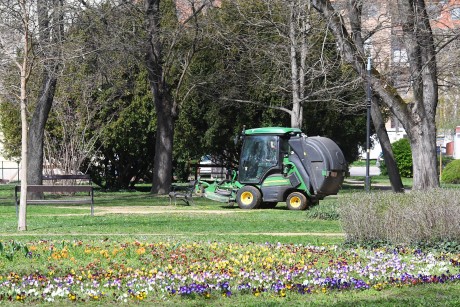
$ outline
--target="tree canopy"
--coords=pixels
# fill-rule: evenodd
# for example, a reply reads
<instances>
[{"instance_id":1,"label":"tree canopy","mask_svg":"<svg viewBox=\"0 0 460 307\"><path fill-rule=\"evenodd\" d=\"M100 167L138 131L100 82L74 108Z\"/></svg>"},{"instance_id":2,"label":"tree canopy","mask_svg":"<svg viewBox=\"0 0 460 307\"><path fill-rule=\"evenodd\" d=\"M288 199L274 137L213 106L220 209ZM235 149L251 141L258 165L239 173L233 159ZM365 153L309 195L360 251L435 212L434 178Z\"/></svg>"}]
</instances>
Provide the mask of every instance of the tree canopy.
<instances>
[{"instance_id":1,"label":"tree canopy","mask_svg":"<svg viewBox=\"0 0 460 307\"><path fill-rule=\"evenodd\" d=\"M321 11L315 12L302 1L259 0L242 1L223 1L221 7L212 8L195 5L186 24L171 1L150 1L157 11L146 20L149 11L138 4L124 2L114 3L109 1L96 4L87 3L80 11L74 9L72 22L66 29L66 40L62 46L64 54L62 68L45 134L45 157L50 160L70 160L62 153L72 146L79 149L70 155L80 162L69 168L92 172L97 182L107 188L126 188L141 179L152 179L160 167L153 162L165 152L160 141L173 137L167 145L171 148L171 167L183 168L186 162L209 154L230 164L236 164L239 150L233 139L244 127L291 126L296 102L301 106L301 129L309 136L320 135L329 137L338 143L350 163L358 157L358 147L365 144L365 102L361 72L339 50L334 32L327 29L330 22ZM0 111L7 144L17 143L18 122L7 115L20 111L15 104L2 104ZM31 89L38 93L40 73L32 74ZM158 137L159 121L173 119L162 127L166 133ZM168 187L173 172L165 172L162 184ZM149 64L144 60L149 47L154 45ZM16 145L6 146L12 157ZM157 64L163 65L159 71Z\"/></svg>"}]
</instances>

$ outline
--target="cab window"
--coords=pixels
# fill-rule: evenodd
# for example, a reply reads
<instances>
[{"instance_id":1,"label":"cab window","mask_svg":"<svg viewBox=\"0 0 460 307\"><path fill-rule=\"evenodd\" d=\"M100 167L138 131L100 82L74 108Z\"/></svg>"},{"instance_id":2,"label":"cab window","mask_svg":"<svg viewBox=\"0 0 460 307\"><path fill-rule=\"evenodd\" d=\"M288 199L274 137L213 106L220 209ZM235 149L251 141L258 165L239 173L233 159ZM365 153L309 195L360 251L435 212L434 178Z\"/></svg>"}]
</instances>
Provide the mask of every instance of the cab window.
<instances>
[{"instance_id":1,"label":"cab window","mask_svg":"<svg viewBox=\"0 0 460 307\"><path fill-rule=\"evenodd\" d=\"M266 172L272 168L278 166L280 153L278 144L279 140L279 136L247 136L245 139L240 159L239 176L239 180L244 183L259 183L263 178Z\"/></svg>"}]
</instances>

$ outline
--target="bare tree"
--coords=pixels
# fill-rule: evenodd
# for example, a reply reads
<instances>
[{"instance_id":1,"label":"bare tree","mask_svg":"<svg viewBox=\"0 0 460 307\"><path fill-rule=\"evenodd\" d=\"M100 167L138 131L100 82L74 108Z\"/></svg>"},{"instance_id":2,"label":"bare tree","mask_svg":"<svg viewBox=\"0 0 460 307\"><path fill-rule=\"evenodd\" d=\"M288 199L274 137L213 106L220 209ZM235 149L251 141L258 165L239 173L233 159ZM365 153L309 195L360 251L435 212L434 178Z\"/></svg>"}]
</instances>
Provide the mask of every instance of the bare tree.
<instances>
[{"instance_id":1,"label":"bare tree","mask_svg":"<svg viewBox=\"0 0 460 307\"><path fill-rule=\"evenodd\" d=\"M142 14L137 4L114 1L107 1L102 5L85 1L81 11L70 5L66 6L66 11L74 14L71 23L66 21L68 28L65 34L65 39L60 45L62 56L61 69L59 69L60 84L57 85L51 115L53 120L50 131L45 131L45 148L44 153L47 166L42 172L46 174L55 171L70 173L89 170L80 169L88 161L97 161L102 155L96 147L100 147L100 138L102 133L111 122L115 114L107 114L107 106L118 106L117 100L129 100L131 89L129 85L138 73L136 67L143 64L140 48L141 43L140 34L141 30ZM131 76L125 76L129 72ZM90 162L86 167L90 168Z\"/></svg>"},{"instance_id":2,"label":"bare tree","mask_svg":"<svg viewBox=\"0 0 460 307\"><path fill-rule=\"evenodd\" d=\"M305 94L305 83L307 67L306 66L306 59L308 52L307 36L310 29L309 19L310 15L310 7L306 5L306 1L300 1L300 4L295 1L290 1L289 6L290 15L289 26L290 55L291 69L292 97L292 109L290 110L291 120L291 127L301 128L303 120L303 101Z\"/></svg>"},{"instance_id":3,"label":"bare tree","mask_svg":"<svg viewBox=\"0 0 460 307\"><path fill-rule=\"evenodd\" d=\"M436 188L439 184L436 168L436 133L435 118L438 94L436 59L433 37L424 1L397 0L397 11L392 16L401 30L402 41L407 51L407 56L409 64L410 86L413 96L411 100L407 102L403 99L400 92L375 68L372 72L371 82L374 92L402 124L406 131L411 144L413 159L414 174L413 189L420 190ZM365 55L360 52L355 39L349 32L342 16L334 9L329 0L313 0L312 3L315 8L327 21L328 25L335 37L345 60L350 63L362 78L366 79Z\"/></svg>"},{"instance_id":4,"label":"bare tree","mask_svg":"<svg viewBox=\"0 0 460 307\"><path fill-rule=\"evenodd\" d=\"M61 134L57 137L45 131L44 144L44 153L47 166L43 171L44 174L53 175L57 171L67 174L75 174L80 171L85 160L90 159L97 154L97 149L95 145L100 137L103 127L94 124L96 116L102 107L93 102L87 95L92 93L81 93L83 103L76 113L75 106L69 103L64 97L59 97L64 100L58 100L54 102L53 111L55 118L58 122L59 128ZM106 123L111 122L108 118Z\"/></svg>"},{"instance_id":5,"label":"bare tree","mask_svg":"<svg viewBox=\"0 0 460 307\"><path fill-rule=\"evenodd\" d=\"M21 161L23 161L20 174L21 184L21 190L18 221L18 230L23 231L27 230L27 226L26 213L27 209L26 205L27 195L27 168L24 161L27 161L28 153L27 141L28 135L27 103L28 99L28 85L34 62L32 48L32 38L34 27L32 14L33 10L31 3L25 0L20 0L16 1L4 1L0 2L0 11L2 23L0 33L2 50L17 67L20 73L20 87L17 96L19 98L21 122Z\"/></svg>"},{"instance_id":6,"label":"bare tree","mask_svg":"<svg viewBox=\"0 0 460 307\"><path fill-rule=\"evenodd\" d=\"M20 102L21 118L21 193L18 226L18 230L27 230L26 216L27 184L41 184L43 161L43 137L45 124L52 104L57 78L57 71L60 62L59 48L63 33L62 17L63 19L62 0L36 1L19 0L15 1L4 0L0 2L1 26L0 30L1 48L3 53L9 56L9 60L16 64L20 72L20 85L18 97ZM43 68L42 83L36 104L30 103L32 97L29 82L33 74L37 68ZM16 92L13 85L8 92ZM9 65L8 62L2 64Z\"/></svg>"},{"instance_id":7,"label":"bare tree","mask_svg":"<svg viewBox=\"0 0 460 307\"><path fill-rule=\"evenodd\" d=\"M241 80L249 80L248 86L258 91L266 90L267 95L275 95L281 98L278 103L267 102L262 99L258 101L243 99L238 91L222 99L230 101L256 104L262 107L276 109L289 114L292 127L302 127L305 106L326 103L330 104L331 108L339 107L345 112L352 112L364 108L364 103L359 105L353 104L341 97L341 93L359 86L358 82L349 74L344 73L341 77L333 73L338 71L341 64L340 58L335 52L327 52L336 48L330 44L329 32L324 31L324 25L315 12L311 10L310 1L300 0L281 1L277 0L264 0L248 2L236 0L225 4L228 9L237 11L238 17L228 29L218 21L212 21L221 33L214 38L218 43L237 50L249 59L245 62L244 71L239 71L239 65L234 71L226 70L227 74L240 75L244 73L248 77L240 76Z\"/></svg>"},{"instance_id":8,"label":"bare tree","mask_svg":"<svg viewBox=\"0 0 460 307\"><path fill-rule=\"evenodd\" d=\"M460 61L458 60L460 57L460 22L457 15L453 15L452 10L458 11L458 7L455 6L455 1L446 1L448 2L432 3L429 7L429 11L433 27L433 31L437 49L437 61L440 96L439 101L437 119L437 126L440 133L450 134L460 121Z\"/></svg>"}]
</instances>

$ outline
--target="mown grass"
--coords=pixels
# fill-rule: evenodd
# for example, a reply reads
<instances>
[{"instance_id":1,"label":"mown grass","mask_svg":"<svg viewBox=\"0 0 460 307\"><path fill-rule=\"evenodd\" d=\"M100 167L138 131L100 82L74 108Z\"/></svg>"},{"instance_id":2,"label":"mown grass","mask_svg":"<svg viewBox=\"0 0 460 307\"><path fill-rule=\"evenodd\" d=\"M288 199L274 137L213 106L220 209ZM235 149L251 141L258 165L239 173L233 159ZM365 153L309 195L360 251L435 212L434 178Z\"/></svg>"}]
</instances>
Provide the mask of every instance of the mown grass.
<instances>
[{"instance_id":1,"label":"mown grass","mask_svg":"<svg viewBox=\"0 0 460 307\"><path fill-rule=\"evenodd\" d=\"M342 240L341 229L338 220L329 220L313 219L309 217L310 212L294 212L282 207L278 209L246 211L241 210L236 206L230 207L204 199L195 200L194 206L165 206L170 203L164 198L150 199L149 204L142 204L146 197L135 192L129 196L129 203L125 203L126 196L114 199L105 204L96 197L95 217L89 216L89 206L63 207L39 205L41 206L28 206L28 231L23 235L32 236L83 236L94 237L115 236L134 239L171 238L184 238L192 240L207 240L254 242L267 242L338 243ZM0 207L0 228L3 235L13 234L17 235L17 223L14 206L5 205ZM132 205L146 209L142 214L110 214L98 215L105 208L113 206L129 206ZM320 240L314 235L310 235L305 233L317 233L338 234ZM326 202L320 206L327 206ZM316 212L322 211L316 208Z\"/></svg>"},{"instance_id":2,"label":"mown grass","mask_svg":"<svg viewBox=\"0 0 460 307\"><path fill-rule=\"evenodd\" d=\"M28 231L18 233L16 214L14 206L14 186L5 185L0 187L0 241L8 241L12 240L25 242L41 240L104 240L109 237L113 240L138 240L144 242L171 240L193 241L246 242L277 242L289 244L341 244L344 240L336 209L337 205L337 197L328 197L317 206L305 212L288 211L285 205L281 204L275 209L265 210L243 211L234 206L230 206L196 197L193 206L176 205L170 206L168 197L154 197L148 193L148 188L143 187L137 191L110 192L96 191L95 198L95 217L89 216L89 206L67 206L53 205L28 206ZM379 291L349 291L310 295L292 295L285 298L266 296L237 296L230 298L215 298L208 300L202 298L186 299L175 297L168 301L155 302L160 305L203 306L207 305L232 306L238 305L251 306L423 306L460 306L460 286L457 282L450 284L429 284L412 287L392 288ZM109 207L130 207L128 206L144 207L148 209L159 209L163 212L135 214L113 214L97 215L99 211ZM388 186L388 178L381 176L373 176L372 182ZM362 190L362 186L345 186L338 197L345 193ZM402 181L406 187L411 187L411 179ZM86 302L85 305L101 305L101 302ZM8 306L23 305L23 303L8 302ZM146 303L139 302L138 305L152 305L152 301Z\"/></svg>"}]
</instances>

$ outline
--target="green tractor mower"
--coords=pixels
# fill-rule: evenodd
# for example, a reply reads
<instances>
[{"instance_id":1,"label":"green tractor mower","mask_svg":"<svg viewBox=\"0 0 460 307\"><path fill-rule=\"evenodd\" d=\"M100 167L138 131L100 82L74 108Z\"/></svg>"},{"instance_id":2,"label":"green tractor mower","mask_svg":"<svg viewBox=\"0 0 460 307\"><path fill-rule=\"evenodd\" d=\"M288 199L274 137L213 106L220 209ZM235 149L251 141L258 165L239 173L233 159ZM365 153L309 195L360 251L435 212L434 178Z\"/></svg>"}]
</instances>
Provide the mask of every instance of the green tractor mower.
<instances>
[{"instance_id":1,"label":"green tractor mower","mask_svg":"<svg viewBox=\"0 0 460 307\"><path fill-rule=\"evenodd\" d=\"M336 195L342 184L347 171L347 165L342 152L335 142L328 138L322 137L307 137L298 128L269 127L244 130L242 134L243 142L238 171L234 172L230 180L216 181L211 183L199 180L197 190L202 191L205 197L222 202L236 202L241 209L272 208L276 206L278 202L285 202L290 210L304 210L329 195Z\"/></svg>"}]
</instances>

